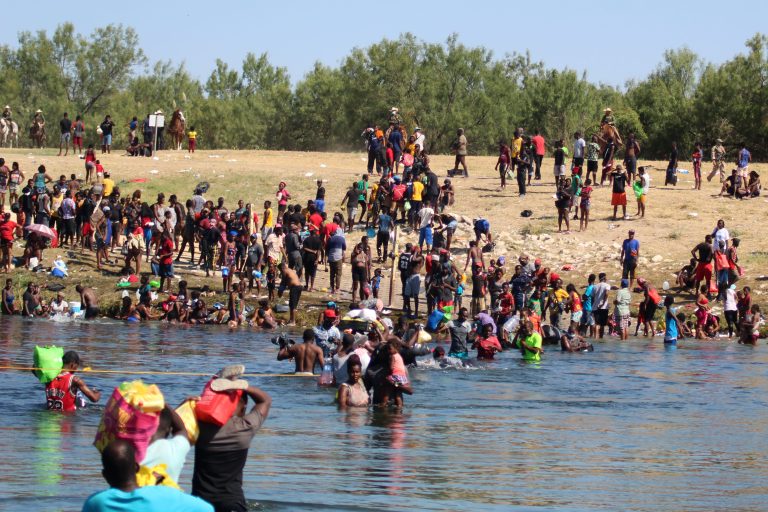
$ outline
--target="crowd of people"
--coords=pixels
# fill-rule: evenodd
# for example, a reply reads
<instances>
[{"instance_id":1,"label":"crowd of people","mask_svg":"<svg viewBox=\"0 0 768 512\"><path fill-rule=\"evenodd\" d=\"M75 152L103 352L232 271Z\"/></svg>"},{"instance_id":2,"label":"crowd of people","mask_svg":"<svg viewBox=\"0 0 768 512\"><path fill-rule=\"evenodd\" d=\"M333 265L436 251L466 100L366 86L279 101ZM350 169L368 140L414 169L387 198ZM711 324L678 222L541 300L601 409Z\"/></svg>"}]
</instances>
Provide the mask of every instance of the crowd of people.
<instances>
[{"instance_id":1,"label":"crowd of people","mask_svg":"<svg viewBox=\"0 0 768 512\"><path fill-rule=\"evenodd\" d=\"M95 267L119 272L119 287L136 288L136 297L125 291L117 318L132 323L160 320L175 323L241 326L276 331L282 324L278 299L287 294L288 326L301 322L302 293L315 291L318 271L328 271L331 298L298 344L284 335L274 337L278 360L292 360L297 374L319 374L319 384L338 387L336 402L341 409L375 406L402 408L406 396L415 392L408 368L421 366L464 367L495 359L496 353L513 350L531 364L542 360L546 343L564 352L594 351L592 341L611 336L626 341L634 324L634 335L661 336L668 345L687 337L703 339L719 337L722 325L743 344L756 344L764 320L748 286L737 288L743 274L738 255L740 239L731 237L722 220L692 251L692 261L678 272L677 287L695 293L695 310L676 306L668 282L662 285L664 297L639 269L641 242L631 229L617 254L622 266L619 286L611 286L606 272L591 273L583 284L569 281L533 254L497 255L490 221L482 216L472 219L470 239L457 246L457 230L467 220L453 211L457 199L452 177L468 177L466 133L459 129L451 148L456 157L454 167L442 182L431 167L424 134L418 127L408 136L394 108L386 131L373 124L362 133L368 150L368 172L351 182L342 199L327 197L324 180L317 180L314 197L296 197L285 180L276 185L273 198L258 206L243 200L228 205L223 197L208 199L209 184L199 182L187 199L162 193L148 200L139 189L124 194L89 146L84 155L86 178L51 177L43 164L28 178L16 161L8 168L0 158L0 245L5 273L12 265L43 269L44 254L52 245L95 255ZM103 474L111 488L89 498L83 510L108 510L118 502L166 503L175 499L184 510L245 510L241 474L250 442L268 415L271 398L242 379L243 367L226 367L216 376L216 393L237 393L237 406L225 424L215 426L200 422L191 499L169 488L139 487L135 476L139 465L165 464L175 482L192 441L175 411L166 406L146 456L140 461L132 443L116 440L102 450ZM554 184L559 230L569 231L571 219L587 230L592 189L610 182L613 217L627 217L626 187L631 185L637 200L637 216L643 217L651 177L637 162L640 146L632 133L619 143L617 135L594 135L588 144L577 131L571 157L564 141L554 141ZM517 128L510 144L501 141L497 166L503 190L507 179L515 179L522 197L533 180L539 180L547 141L537 132L532 138ZM102 397L76 374L81 362L77 353L67 352L61 373L45 387L49 409L69 411ZM61 292L47 303L33 281L18 301L10 278L2 293L2 313L38 317L76 313ZM730 186L724 176L724 150L713 148L714 167L709 179L720 173L724 192L743 198L750 189L749 155L743 147ZM388 270L399 280L404 308L396 320L384 306L381 281ZM175 264L221 276L221 286L191 288L185 279L175 280ZM100 316L98 295L89 287L78 284L79 308L87 319ZM693 159L697 189L700 185L701 147ZM666 178L674 185L676 154ZM219 290L227 302L206 303ZM608 110L602 124L611 131L613 119ZM633 293L641 297L635 316L632 311ZM13 255L16 241L24 243L23 254ZM625 148L622 163L617 165L617 146ZM109 152L109 140L102 138L102 152ZM341 286L346 271L352 285ZM722 303L723 322L717 312L716 303ZM409 241L400 245L397 232ZM66 274L65 264L53 267ZM349 297L348 309L339 305Z\"/></svg>"}]
</instances>

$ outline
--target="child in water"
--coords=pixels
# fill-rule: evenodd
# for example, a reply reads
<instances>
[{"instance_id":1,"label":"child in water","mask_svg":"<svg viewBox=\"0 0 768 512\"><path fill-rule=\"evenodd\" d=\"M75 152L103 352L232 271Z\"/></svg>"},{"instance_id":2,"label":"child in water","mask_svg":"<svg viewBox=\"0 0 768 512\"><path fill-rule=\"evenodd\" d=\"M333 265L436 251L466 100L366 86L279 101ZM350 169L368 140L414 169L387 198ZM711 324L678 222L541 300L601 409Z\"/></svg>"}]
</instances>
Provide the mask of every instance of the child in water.
<instances>
[{"instance_id":1,"label":"child in water","mask_svg":"<svg viewBox=\"0 0 768 512\"><path fill-rule=\"evenodd\" d=\"M67 412L74 412L79 408L85 407L85 398L96 403L101 397L101 391L90 389L83 380L74 375L81 365L79 354L74 351L68 351L62 356L63 367L59 375L46 385L45 391L48 410Z\"/></svg>"},{"instance_id":2,"label":"child in water","mask_svg":"<svg viewBox=\"0 0 768 512\"><path fill-rule=\"evenodd\" d=\"M410 385L407 371L405 367L403 359L399 352L401 346L399 341L395 339L391 339L387 341L387 347L389 355L389 374L386 378L389 383L396 389L392 397L397 408L403 407L402 391L410 392Z\"/></svg>"}]
</instances>

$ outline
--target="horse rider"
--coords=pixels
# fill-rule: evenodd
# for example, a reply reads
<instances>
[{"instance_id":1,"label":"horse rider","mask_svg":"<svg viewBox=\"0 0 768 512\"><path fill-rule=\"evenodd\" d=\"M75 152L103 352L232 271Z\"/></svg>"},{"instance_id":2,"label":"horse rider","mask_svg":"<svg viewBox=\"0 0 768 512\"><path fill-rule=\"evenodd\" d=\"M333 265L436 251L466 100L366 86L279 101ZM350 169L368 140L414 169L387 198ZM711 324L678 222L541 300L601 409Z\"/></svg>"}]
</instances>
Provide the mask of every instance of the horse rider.
<instances>
[{"instance_id":1,"label":"horse rider","mask_svg":"<svg viewBox=\"0 0 768 512\"><path fill-rule=\"evenodd\" d=\"M389 123L398 125L402 124L402 120L399 114L399 109L396 107L391 107L389 111L388 120Z\"/></svg>"},{"instance_id":2,"label":"horse rider","mask_svg":"<svg viewBox=\"0 0 768 512\"><path fill-rule=\"evenodd\" d=\"M41 109L37 109L34 115L33 120L33 124L38 124L41 128L45 126L45 120L43 115L43 111Z\"/></svg>"},{"instance_id":3,"label":"horse rider","mask_svg":"<svg viewBox=\"0 0 768 512\"><path fill-rule=\"evenodd\" d=\"M613 115L612 110L609 106L604 109L604 114L600 122L601 132L604 138L608 135L612 136L616 144L620 146L622 145L622 141L620 136L618 130L615 125L615 119Z\"/></svg>"},{"instance_id":4,"label":"horse rider","mask_svg":"<svg viewBox=\"0 0 768 512\"><path fill-rule=\"evenodd\" d=\"M4 109L2 113L2 118L8 123L12 122L12 115L11 108L9 105L5 105Z\"/></svg>"}]
</instances>

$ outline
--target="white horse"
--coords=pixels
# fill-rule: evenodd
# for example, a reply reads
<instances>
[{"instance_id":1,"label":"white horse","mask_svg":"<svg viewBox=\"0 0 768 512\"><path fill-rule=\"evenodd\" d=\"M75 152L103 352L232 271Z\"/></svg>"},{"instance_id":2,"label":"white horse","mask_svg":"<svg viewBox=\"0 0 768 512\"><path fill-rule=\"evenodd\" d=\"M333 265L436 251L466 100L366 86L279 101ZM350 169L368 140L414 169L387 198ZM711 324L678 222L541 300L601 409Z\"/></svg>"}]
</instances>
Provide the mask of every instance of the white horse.
<instances>
[{"instance_id":1,"label":"white horse","mask_svg":"<svg viewBox=\"0 0 768 512\"><path fill-rule=\"evenodd\" d=\"M5 147L7 146L13 148L14 140L18 148L18 124L14 121L8 121L4 118L0 118L0 138L2 146Z\"/></svg>"}]
</instances>

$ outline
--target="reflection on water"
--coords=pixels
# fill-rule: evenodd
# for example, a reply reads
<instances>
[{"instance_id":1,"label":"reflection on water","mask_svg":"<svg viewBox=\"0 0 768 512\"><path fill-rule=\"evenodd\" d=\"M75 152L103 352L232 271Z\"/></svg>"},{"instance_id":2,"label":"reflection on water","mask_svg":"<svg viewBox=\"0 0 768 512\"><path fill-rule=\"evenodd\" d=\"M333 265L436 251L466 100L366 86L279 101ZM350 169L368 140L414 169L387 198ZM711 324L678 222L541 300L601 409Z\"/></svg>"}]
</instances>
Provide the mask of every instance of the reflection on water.
<instances>
[{"instance_id":1,"label":"reflection on water","mask_svg":"<svg viewBox=\"0 0 768 512\"><path fill-rule=\"evenodd\" d=\"M265 510L513 510L539 509L572 510L763 510L768 491L767 436L765 349L730 344L683 342L673 352L659 341L599 344L593 354L561 354L550 349L540 366L522 365L513 351L477 370L414 370L412 376L417 393L407 398L404 412L336 411L331 390L319 389L311 379L273 378L251 379L274 396L272 414L252 445L245 474L246 495ZM98 454L92 445L101 410L98 406L69 417L42 411L42 388L29 373L4 372L0 396L1 510L79 510L85 495L103 488ZM78 350L92 368L214 372L226 363L243 362L250 372L283 372L291 365L275 361L275 348L265 336L245 331L99 323L84 325L5 320L0 331L0 362L28 365L34 344L53 343ZM202 389L203 377L160 375L154 380L173 404ZM122 376L85 374L86 382L107 392L122 380ZM190 488L192 456L181 477L182 487Z\"/></svg>"}]
</instances>

